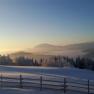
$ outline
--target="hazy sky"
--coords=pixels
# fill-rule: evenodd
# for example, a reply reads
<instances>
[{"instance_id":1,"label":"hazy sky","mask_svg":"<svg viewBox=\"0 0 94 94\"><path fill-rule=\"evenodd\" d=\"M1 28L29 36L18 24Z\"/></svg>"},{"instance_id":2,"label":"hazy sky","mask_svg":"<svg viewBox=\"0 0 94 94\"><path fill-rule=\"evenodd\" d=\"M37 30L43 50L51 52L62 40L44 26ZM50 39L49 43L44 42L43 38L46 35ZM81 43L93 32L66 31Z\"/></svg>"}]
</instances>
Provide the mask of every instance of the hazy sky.
<instances>
[{"instance_id":1,"label":"hazy sky","mask_svg":"<svg viewBox=\"0 0 94 94\"><path fill-rule=\"evenodd\" d=\"M0 52L17 50L30 48L33 47L38 44L43 43L49 43L61 45L69 44L74 43L85 42L90 41L94 41L94 0L0 0Z\"/></svg>"}]
</instances>

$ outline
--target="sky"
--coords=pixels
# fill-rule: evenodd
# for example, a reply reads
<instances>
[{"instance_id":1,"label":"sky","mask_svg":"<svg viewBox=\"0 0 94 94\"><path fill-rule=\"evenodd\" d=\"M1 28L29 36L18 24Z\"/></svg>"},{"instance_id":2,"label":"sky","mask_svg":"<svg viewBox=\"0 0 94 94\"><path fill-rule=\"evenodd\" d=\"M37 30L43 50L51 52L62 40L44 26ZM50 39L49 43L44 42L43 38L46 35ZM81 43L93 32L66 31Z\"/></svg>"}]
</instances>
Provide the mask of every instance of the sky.
<instances>
[{"instance_id":1,"label":"sky","mask_svg":"<svg viewBox=\"0 0 94 94\"><path fill-rule=\"evenodd\" d=\"M48 43L58 45L63 45L79 43L84 42L94 41L94 0L0 0L0 53L13 51L22 50L34 47L36 45L42 43Z\"/></svg>"}]
</instances>

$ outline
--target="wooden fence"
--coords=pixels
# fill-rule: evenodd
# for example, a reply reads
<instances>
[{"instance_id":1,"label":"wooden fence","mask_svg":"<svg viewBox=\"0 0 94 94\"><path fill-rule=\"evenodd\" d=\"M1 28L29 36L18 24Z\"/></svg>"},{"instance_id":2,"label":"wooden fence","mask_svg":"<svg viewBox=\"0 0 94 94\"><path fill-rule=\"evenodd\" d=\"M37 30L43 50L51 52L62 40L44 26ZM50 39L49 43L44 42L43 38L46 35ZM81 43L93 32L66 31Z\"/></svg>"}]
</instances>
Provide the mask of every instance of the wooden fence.
<instances>
[{"instance_id":1,"label":"wooden fence","mask_svg":"<svg viewBox=\"0 0 94 94\"><path fill-rule=\"evenodd\" d=\"M62 92L66 93L68 91L74 91L81 92L87 94L94 94L94 81L88 80L79 79L66 77L60 77L56 76L58 77L48 76L43 76L45 75L39 76L32 76L30 77L22 75L14 76L10 75L12 76L8 76L1 74L0 77L0 85L1 89L3 87L7 87L14 88L12 87L17 88L27 88L29 89L34 87L35 88L40 88L40 90L47 89L55 89L62 90Z\"/></svg>"}]
</instances>

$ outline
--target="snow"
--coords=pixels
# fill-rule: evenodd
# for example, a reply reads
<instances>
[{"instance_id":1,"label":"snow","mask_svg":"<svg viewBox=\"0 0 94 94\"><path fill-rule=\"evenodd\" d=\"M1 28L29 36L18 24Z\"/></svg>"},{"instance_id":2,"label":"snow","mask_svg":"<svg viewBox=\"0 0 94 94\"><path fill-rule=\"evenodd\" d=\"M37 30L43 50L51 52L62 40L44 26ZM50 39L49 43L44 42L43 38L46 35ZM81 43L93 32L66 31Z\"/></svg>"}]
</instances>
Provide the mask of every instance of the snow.
<instances>
[{"instance_id":1,"label":"snow","mask_svg":"<svg viewBox=\"0 0 94 94\"><path fill-rule=\"evenodd\" d=\"M32 90L28 89L19 89L15 88L17 89L7 88L4 88L0 89L0 94L64 94L63 91L51 90L44 90L40 91L39 89L30 89ZM69 92L64 93L66 94L86 94L84 93L78 92L69 91Z\"/></svg>"},{"instance_id":2,"label":"snow","mask_svg":"<svg viewBox=\"0 0 94 94\"><path fill-rule=\"evenodd\" d=\"M28 82L27 82L28 80L26 81L25 78L36 78L40 79L41 74L43 78L43 79L50 80L54 80L52 81L56 80L61 81L61 82L48 82L44 81L43 83L47 84L51 84L58 85L56 84L62 85L62 82L61 84L62 80L63 82L62 77L67 77L68 90L66 94L85 94L85 93L69 91L69 89L73 89L73 90L76 88L72 88L71 85L71 81L75 81L74 82L78 81L78 82L83 84L87 84L87 80L89 79L90 80L94 80L94 71L87 70L83 69L84 70L79 69L66 67L62 68L50 67L36 67L26 66L28 67L20 66L2 66L1 64L0 69L0 76L2 73L3 77L10 77L19 78L20 73L24 79L24 81L25 81L29 84L27 85L31 85L32 81L35 83L37 83L37 86L40 87L40 82L35 80L37 82L34 82L34 80L32 80ZM18 87L19 83L19 80L9 79L3 79L3 81L8 81L13 83L10 84L6 83L3 82L3 83L5 87L1 88L0 89L0 94L23 94L21 93L26 94L64 94L63 92L65 91L61 90L57 90L53 89L55 90L47 89L43 88L43 89L41 92L40 89L31 87L30 89L25 89L27 88L22 89L12 88L4 88L8 85L11 86L11 85L15 86L17 85ZM88 87L83 85L78 85L76 84L77 87L81 86ZM94 83L90 82L90 84L94 85ZM24 83L24 86L26 86L26 83ZM77 91L81 91L81 89L80 89ZM87 92L87 89L84 91ZM76 85L74 84L72 83L72 85ZM55 88L57 88L56 86Z\"/></svg>"},{"instance_id":3,"label":"snow","mask_svg":"<svg viewBox=\"0 0 94 94\"><path fill-rule=\"evenodd\" d=\"M56 76L63 77L63 76L75 78L79 79L94 80L94 71L92 71L84 69L79 69L66 67L64 68L60 68L46 67L35 67L27 66L29 67L19 66L0 66L0 72L2 73L6 73L21 74L22 73L32 75L32 74L39 75L47 75Z\"/></svg>"}]
</instances>

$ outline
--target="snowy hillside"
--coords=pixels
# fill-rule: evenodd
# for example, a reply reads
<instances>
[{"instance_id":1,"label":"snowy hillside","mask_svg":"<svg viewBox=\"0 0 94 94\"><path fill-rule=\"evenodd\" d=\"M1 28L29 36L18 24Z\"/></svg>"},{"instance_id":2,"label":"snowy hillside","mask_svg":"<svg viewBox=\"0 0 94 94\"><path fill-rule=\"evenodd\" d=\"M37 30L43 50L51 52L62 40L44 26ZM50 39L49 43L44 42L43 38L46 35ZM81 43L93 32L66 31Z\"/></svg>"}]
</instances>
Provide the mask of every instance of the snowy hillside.
<instances>
[{"instance_id":1,"label":"snowy hillside","mask_svg":"<svg viewBox=\"0 0 94 94\"><path fill-rule=\"evenodd\" d=\"M67 68L69 67L61 68L44 67L35 67L27 66L29 67L19 66L0 66L0 78L2 75L2 80L0 80L0 86L2 86L4 87L0 89L0 94L49 94L64 94L63 84L64 82L64 77L66 77L67 82L66 84L68 85L67 89L66 94L85 94L89 91L87 89L83 89L86 88L87 88L88 84L87 83L89 78L90 82L90 92L93 94L94 90L92 92L91 89L92 88L94 88L94 87L91 86L94 85L94 82L91 80L94 80L94 73L93 71L77 69L75 68ZM20 82L20 73L22 76L23 88L19 88ZM44 89L40 90L40 78L42 75L42 83L43 88ZM72 87L72 85L74 86L76 87ZM83 87L83 88L79 88L79 87ZM31 89L26 89L29 88ZM77 91L78 89L78 93ZM51 86L52 85L54 86ZM9 87L11 88L8 88Z\"/></svg>"},{"instance_id":2,"label":"snowy hillside","mask_svg":"<svg viewBox=\"0 0 94 94\"><path fill-rule=\"evenodd\" d=\"M77 78L81 79L85 79L94 80L94 71L87 70L83 69L84 70L73 68L69 68L67 67L63 68L59 68L45 67L33 67L29 66L31 67L27 66L29 67L19 66L0 66L0 72L3 73L26 73L33 74L31 73L36 74L50 75L53 76L61 76L59 77L65 76Z\"/></svg>"},{"instance_id":3,"label":"snowy hillside","mask_svg":"<svg viewBox=\"0 0 94 94\"><path fill-rule=\"evenodd\" d=\"M0 94L65 94L61 91L53 90L45 90L41 91L38 89L30 89L32 90L24 89L16 89L6 88L8 89L4 88L6 89L0 89ZM81 93L78 92L72 92L74 91L70 92L72 91L65 93L67 94L86 94L84 93L79 92Z\"/></svg>"}]
</instances>

